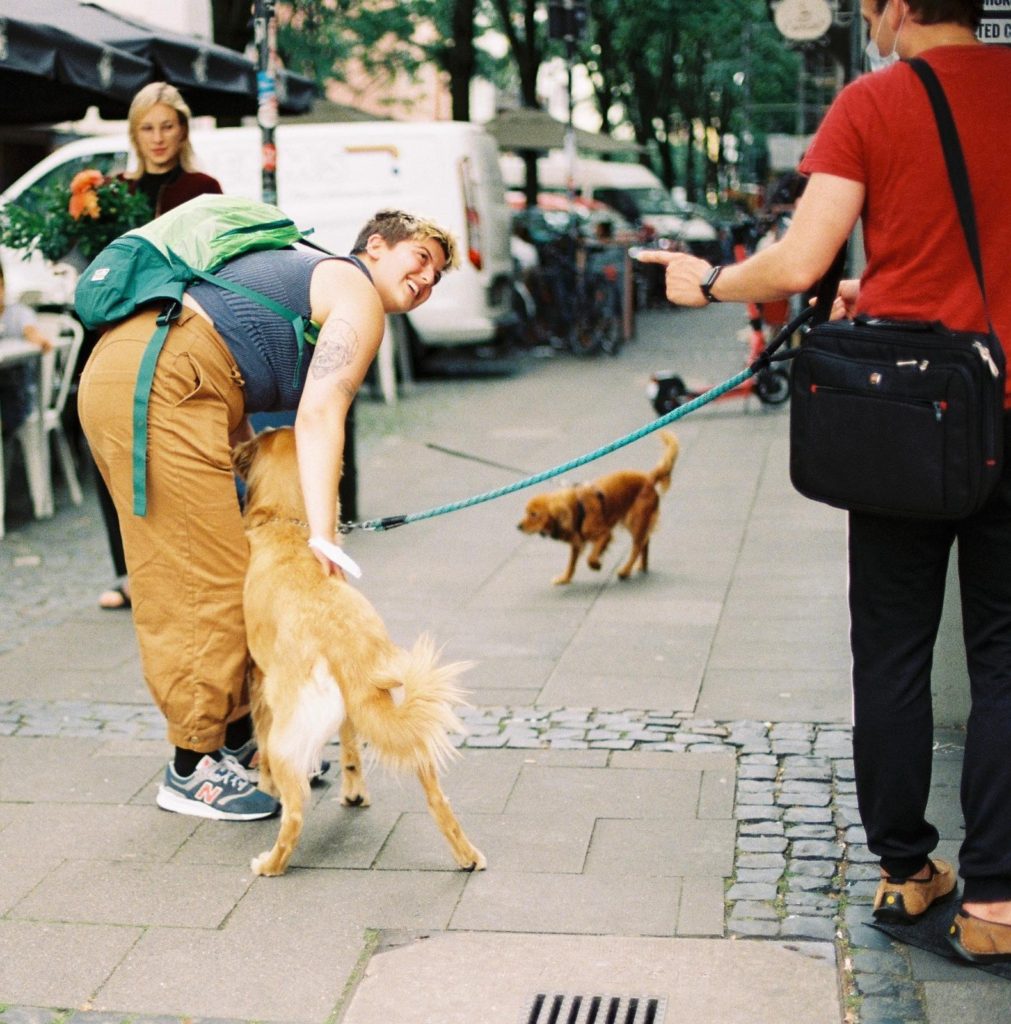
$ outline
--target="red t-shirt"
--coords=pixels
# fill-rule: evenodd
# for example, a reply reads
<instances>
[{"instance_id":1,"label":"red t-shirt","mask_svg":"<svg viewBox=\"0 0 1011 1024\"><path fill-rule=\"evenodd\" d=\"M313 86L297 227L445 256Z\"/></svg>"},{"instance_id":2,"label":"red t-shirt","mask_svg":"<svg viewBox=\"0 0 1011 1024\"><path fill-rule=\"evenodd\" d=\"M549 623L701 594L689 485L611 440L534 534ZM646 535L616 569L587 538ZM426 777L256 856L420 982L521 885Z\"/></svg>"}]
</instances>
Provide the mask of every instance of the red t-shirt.
<instances>
[{"instance_id":1,"label":"red t-shirt","mask_svg":"<svg viewBox=\"0 0 1011 1024\"><path fill-rule=\"evenodd\" d=\"M986 331L986 317L953 198L935 122L925 88L911 68L899 62L887 70L864 75L845 88L830 108L799 168L805 174L823 172L864 183L866 192L862 218L867 265L861 280L857 311L873 315L914 320L938 320L955 330ZM1011 170L1007 156L1011 126L1011 49L978 45L935 47L920 54L936 72L950 104L965 157L973 197L991 319L1011 367Z\"/></svg>"}]
</instances>

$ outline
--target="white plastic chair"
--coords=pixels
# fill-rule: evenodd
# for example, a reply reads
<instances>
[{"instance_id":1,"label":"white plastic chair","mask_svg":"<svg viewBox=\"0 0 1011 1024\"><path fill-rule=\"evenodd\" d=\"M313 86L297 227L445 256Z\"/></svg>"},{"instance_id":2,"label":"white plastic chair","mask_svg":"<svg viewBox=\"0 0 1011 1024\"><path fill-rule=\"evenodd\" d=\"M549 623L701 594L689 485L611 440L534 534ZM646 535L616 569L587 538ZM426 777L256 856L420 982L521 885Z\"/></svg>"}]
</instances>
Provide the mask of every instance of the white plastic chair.
<instances>
[{"instance_id":1,"label":"white plastic chair","mask_svg":"<svg viewBox=\"0 0 1011 1024\"><path fill-rule=\"evenodd\" d=\"M78 321L66 314L37 314L36 321L39 330L53 342L53 348L41 358L39 393L42 422L40 431L37 411L16 431L15 436L21 444L33 508L37 519L52 516L54 509L49 437L54 434L62 472L74 506L82 505L83 497L70 446L62 424L62 415L73 380L85 331Z\"/></svg>"}]
</instances>

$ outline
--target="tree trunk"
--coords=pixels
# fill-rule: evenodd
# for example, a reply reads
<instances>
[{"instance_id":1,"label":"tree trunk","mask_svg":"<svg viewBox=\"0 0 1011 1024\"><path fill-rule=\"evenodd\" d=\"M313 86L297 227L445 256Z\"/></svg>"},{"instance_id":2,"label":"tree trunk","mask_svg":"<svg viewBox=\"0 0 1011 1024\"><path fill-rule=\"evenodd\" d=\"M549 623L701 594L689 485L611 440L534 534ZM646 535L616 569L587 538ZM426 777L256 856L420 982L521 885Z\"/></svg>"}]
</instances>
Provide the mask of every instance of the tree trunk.
<instances>
[{"instance_id":1,"label":"tree trunk","mask_svg":"<svg viewBox=\"0 0 1011 1024\"><path fill-rule=\"evenodd\" d=\"M459 121L470 121L470 87L476 64L476 57L474 47L474 24L476 9L476 0L454 0L452 19L453 41L450 48L447 63L450 75L450 87L453 119Z\"/></svg>"},{"instance_id":2,"label":"tree trunk","mask_svg":"<svg viewBox=\"0 0 1011 1024\"><path fill-rule=\"evenodd\" d=\"M212 4L212 21L213 41L234 51L243 52L248 44L252 41L251 8L249 0L215 0Z\"/></svg>"}]
</instances>

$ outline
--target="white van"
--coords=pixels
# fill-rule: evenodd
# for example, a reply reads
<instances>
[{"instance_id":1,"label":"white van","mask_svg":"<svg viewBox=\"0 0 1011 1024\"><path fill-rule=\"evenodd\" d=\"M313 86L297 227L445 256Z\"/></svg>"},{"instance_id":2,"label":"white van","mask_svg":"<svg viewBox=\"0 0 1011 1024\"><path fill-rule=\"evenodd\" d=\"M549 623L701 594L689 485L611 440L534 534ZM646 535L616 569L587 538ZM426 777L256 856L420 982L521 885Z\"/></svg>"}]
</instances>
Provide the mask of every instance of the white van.
<instances>
[{"instance_id":1,"label":"white van","mask_svg":"<svg viewBox=\"0 0 1011 1024\"><path fill-rule=\"evenodd\" d=\"M313 240L335 252L347 253L363 223L381 207L399 207L430 218L452 231L461 244L461 268L445 276L427 303L409 315L409 322L421 343L429 347L487 344L512 322L511 295L510 218L494 139L478 125L462 122L359 122L355 123L281 125L276 131L278 205L301 227L314 227ZM200 169L218 178L226 194L261 198L261 133L256 127L193 131L192 140ZM130 150L126 136L100 136L77 140L55 151L10 186L0 197L0 204L16 200L35 187L68 181L80 170L94 167L108 174L126 169ZM14 299L30 292L33 302L71 302L76 275L65 265L52 266L38 257L22 262L20 252L1 250L8 291Z\"/></svg>"},{"instance_id":2,"label":"white van","mask_svg":"<svg viewBox=\"0 0 1011 1024\"><path fill-rule=\"evenodd\" d=\"M649 227L657 237L679 239L694 247L715 243L718 234L709 222L695 214L687 206L679 206L657 176L645 166L636 162L605 161L578 157L575 168L575 186L580 195L598 200L613 208L634 224ZM564 191L567 187L569 168L567 157L559 150L538 159L538 184L541 189L549 191ZM502 154L500 161L507 189L522 189L525 184L525 165L521 158L512 154Z\"/></svg>"}]
</instances>

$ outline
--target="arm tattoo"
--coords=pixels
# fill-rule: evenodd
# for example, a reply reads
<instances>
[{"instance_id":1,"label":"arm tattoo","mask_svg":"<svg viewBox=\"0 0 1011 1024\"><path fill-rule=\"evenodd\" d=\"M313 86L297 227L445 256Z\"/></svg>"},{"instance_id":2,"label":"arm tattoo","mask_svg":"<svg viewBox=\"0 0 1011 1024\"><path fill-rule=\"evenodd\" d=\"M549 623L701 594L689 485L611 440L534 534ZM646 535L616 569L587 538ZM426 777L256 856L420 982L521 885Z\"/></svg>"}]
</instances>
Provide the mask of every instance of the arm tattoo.
<instances>
[{"instance_id":1,"label":"arm tattoo","mask_svg":"<svg viewBox=\"0 0 1011 1024\"><path fill-rule=\"evenodd\" d=\"M354 329L347 321L328 319L320 332L310 366L310 370L314 378L319 379L333 372L348 366L354 361L359 349L359 339Z\"/></svg>"}]
</instances>

